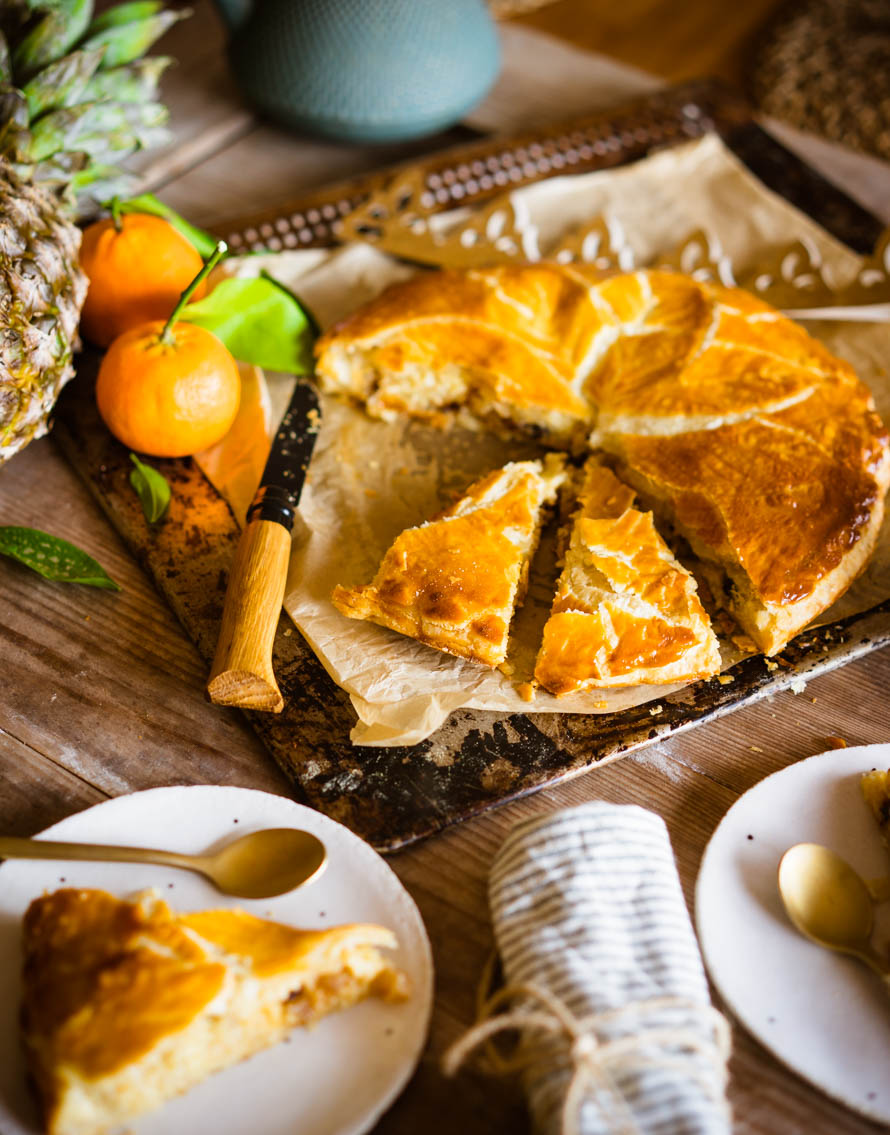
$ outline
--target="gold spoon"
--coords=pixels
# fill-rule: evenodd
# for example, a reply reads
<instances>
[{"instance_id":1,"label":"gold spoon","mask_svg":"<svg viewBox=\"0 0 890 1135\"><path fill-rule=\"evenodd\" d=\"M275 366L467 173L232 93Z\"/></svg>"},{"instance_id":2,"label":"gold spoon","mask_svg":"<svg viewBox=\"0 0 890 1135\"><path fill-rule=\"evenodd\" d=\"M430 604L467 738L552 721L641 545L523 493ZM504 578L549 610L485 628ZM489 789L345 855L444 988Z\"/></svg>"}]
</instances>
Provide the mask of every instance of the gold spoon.
<instances>
[{"instance_id":1,"label":"gold spoon","mask_svg":"<svg viewBox=\"0 0 890 1135\"><path fill-rule=\"evenodd\" d=\"M262 830L233 840L211 855L190 855L152 849L58 842L12 837L0 837L0 860L8 858L117 861L160 864L195 871L205 876L222 892L235 897L255 899L269 898L286 893L319 876L325 866L326 852L324 845L317 837L303 830L280 828Z\"/></svg>"},{"instance_id":2,"label":"gold spoon","mask_svg":"<svg viewBox=\"0 0 890 1135\"><path fill-rule=\"evenodd\" d=\"M847 862L829 848L813 843L802 843L789 848L780 861L778 875L779 890L787 913L795 927L805 936L823 947L854 956L867 964L886 981L890 975L890 963L877 952L870 942L874 922L873 901L865 882Z\"/></svg>"}]
</instances>

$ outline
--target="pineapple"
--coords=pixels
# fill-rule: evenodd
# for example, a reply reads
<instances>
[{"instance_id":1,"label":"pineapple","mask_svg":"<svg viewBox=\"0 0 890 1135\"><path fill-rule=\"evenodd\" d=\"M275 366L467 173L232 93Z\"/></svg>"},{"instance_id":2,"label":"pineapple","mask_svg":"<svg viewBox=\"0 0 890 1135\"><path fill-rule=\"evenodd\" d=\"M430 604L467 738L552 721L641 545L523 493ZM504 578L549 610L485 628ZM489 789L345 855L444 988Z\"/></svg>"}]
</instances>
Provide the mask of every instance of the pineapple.
<instances>
[{"instance_id":1,"label":"pineapple","mask_svg":"<svg viewBox=\"0 0 890 1135\"><path fill-rule=\"evenodd\" d=\"M159 78L169 59L140 57L182 14L164 10L159 0L132 0L110 7L94 18L92 0L0 0L0 464L48 428L48 416L62 387L73 375L72 355L78 344L77 327L88 284L78 264L80 232L73 221L94 215L101 203L127 190L130 180L117 164L137 150L157 143L165 137L166 110L156 99Z\"/></svg>"}]
</instances>

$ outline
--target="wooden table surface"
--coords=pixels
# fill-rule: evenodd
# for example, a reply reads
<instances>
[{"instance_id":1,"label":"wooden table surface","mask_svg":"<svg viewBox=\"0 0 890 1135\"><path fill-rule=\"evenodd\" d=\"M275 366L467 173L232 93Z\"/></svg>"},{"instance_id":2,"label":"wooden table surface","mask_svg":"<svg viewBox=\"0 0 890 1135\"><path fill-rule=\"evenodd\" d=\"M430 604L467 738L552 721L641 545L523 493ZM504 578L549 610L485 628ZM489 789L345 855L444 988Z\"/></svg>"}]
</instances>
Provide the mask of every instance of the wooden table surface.
<instances>
[{"instance_id":1,"label":"wooden table surface","mask_svg":"<svg viewBox=\"0 0 890 1135\"><path fill-rule=\"evenodd\" d=\"M238 713L218 710L204 701L205 667L183 632L49 438L34 443L0 471L0 523L43 527L75 542L96 557L124 587L118 594L44 582L10 560L0 560L2 684L0 688L0 831L28 835L79 809L122 793L166 784L231 784L288 795L286 781ZM636 803L660 813L668 824L688 902L703 850L718 821L739 795L769 773L828 747L831 736L855 745L890 739L890 652L884 650L812 682L799 694L786 693L473 820L390 858L391 864L419 905L432 939L438 982L430 1043L412 1084L375 1129L382 1135L449 1132L522 1135L529 1125L518 1085L464 1073L455 1086L441 1077L437 1064L442 1049L465 1029L473 1017L476 983L492 942L486 895L488 865L507 832L520 819L593 799ZM244 109L226 76L221 32L206 0L200 0L193 19L177 27L162 46L181 61L167 89L176 127L174 143L146 162L146 174L165 199L203 225L284 203L299 190L416 153L434 143L385 148L355 147L295 137L258 122ZM505 70L493 94L468 119L475 129L508 130L588 110L652 88L652 78L523 28L505 27ZM735 1029L730 1088L738 1132L768 1135L864 1133L877 1128L833 1103L786 1070L741 1029ZM780 136L889 221L890 168L785 130Z\"/></svg>"}]
</instances>

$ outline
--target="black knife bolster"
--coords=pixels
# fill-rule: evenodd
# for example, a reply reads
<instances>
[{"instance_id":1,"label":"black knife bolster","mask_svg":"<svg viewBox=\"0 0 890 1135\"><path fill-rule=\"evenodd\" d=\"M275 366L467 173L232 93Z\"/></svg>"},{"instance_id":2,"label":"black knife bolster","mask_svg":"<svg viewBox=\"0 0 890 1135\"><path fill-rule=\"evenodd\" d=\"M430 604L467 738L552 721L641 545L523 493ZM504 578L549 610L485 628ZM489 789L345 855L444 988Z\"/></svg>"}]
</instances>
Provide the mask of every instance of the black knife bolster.
<instances>
[{"instance_id":1,"label":"black knife bolster","mask_svg":"<svg viewBox=\"0 0 890 1135\"><path fill-rule=\"evenodd\" d=\"M257 492L248 510L246 519L248 523L254 520L267 520L279 523L289 532L293 530L295 511L290 495L286 490L276 486L261 486Z\"/></svg>"}]
</instances>

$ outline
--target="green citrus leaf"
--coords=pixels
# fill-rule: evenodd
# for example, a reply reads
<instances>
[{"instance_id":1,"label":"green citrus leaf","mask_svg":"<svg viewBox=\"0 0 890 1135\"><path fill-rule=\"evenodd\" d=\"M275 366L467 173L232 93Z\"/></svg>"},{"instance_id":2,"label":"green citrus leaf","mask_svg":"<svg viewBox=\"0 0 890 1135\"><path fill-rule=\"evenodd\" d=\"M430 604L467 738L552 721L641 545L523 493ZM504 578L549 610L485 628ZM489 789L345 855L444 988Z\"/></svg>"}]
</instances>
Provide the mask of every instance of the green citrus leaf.
<instances>
[{"instance_id":1,"label":"green citrus leaf","mask_svg":"<svg viewBox=\"0 0 890 1135\"><path fill-rule=\"evenodd\" d=\"M120 590L119 586L92 557L63 539L37 529L13 526L0 526L0 554L13 558L47 579L63 582L78 583L106 589Z\"/></svg>"},{"instance_id":2,"label":"green citrus leaf","mask_svg":"<svg viewBox=\"0 0 890 1135\"><path fill-rule=\"evenodd\" d=\"M140 499L145 517L149 524L157 523L163 516L170 502L171 492L168 482L157 470L141 461L135 454L131 453L130 458L135 467L130 473L129 480Z\"/></svg>"},{"instance_id":3,"label":"green citrus leaf","mask_svg":"<svg viewBox=\"0 0 890 1135\"><path fill-rule=\"evenodd\" d=\"M181 316L183 320L197 324L214 333L225 345L236 359L272 370L295 374L311 373L313 365L312 346L316 335L312 319L293 294L270 277L263 275L250 279L227 279L219 282L207 297L187 305Z\"/></svg>"}]
</instances>

